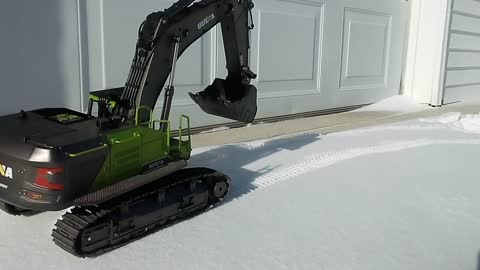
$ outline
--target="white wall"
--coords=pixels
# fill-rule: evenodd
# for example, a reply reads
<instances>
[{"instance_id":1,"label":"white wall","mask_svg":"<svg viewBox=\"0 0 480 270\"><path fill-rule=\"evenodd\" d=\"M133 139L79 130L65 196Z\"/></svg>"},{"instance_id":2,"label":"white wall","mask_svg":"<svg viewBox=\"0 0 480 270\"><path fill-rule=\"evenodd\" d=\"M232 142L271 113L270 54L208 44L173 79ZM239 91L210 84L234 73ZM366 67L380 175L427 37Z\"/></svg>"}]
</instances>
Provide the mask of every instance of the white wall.
<instances>
[{"instance_id":1,"label":"white wall","mask_svg":"<svg viewBox=\"0 0 480 270\"><path fill-rule=\"evenodd\" d=\"M2 2L0 9L0 32L2 36L0 43L0 115L16 112L22 109L31 109L40 107L65 106L75 109L80 109L81 98L79 71L79 59L77 21L77 8L76 1L54 0L43 1L21 0Z\"/></svg>"},{"instance_id":2,"label":"white wall","mask_svg":"<svg viewBox=\"0 0 480 270\"><path fill-rule=\"evenodd\" d=\"M448 45L445 52L446 58L444 101L447 103L469 100L480 100L480 1L474 0L452 0L452 5L451 20L448 38Z\"/></svg>"}]
</instances>

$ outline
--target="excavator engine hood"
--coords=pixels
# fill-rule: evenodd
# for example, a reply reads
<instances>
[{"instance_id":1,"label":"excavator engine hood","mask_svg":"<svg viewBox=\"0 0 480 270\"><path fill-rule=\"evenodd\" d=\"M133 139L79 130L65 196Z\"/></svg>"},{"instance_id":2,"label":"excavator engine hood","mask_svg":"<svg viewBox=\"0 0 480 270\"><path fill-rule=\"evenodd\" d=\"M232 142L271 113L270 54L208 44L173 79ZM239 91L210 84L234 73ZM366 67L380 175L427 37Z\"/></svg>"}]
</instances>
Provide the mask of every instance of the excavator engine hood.
<instances>
[{"instance_id":1,"label":"excavator engine hood","mask_svg":"<svg viewBox=\"0 0 480 270\"><path fill-rule=\"evenodd\" d=\"M196 94L189 93L190 96L200 107L206 113L246 123L251 123L255 118L257 111L257 89L254 85L232 84L225 80L217 78L214 82L203 91Z\"/></svg>"}]
</instances>

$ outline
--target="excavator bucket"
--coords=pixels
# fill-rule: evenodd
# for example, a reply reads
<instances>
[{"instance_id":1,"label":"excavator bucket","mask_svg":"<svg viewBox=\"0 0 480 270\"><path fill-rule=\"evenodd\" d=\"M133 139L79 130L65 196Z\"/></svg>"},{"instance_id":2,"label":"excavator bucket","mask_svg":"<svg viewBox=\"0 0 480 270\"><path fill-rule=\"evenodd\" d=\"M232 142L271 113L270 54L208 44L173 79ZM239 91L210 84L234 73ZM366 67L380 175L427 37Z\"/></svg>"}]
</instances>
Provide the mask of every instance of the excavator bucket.
<instances>
[{"instance_id":1,"label":"excavator bucket","mask_svg":"<svg viewBox=\"0 0 480 270\"><path fill-rule=\"evenodd\" d=\"M241 85L229 83L227 80L217 79L203 91L196 94L189 93L190 97L197 103L204 112L214 115L246 123L251 123L255 118L257 111L257 90L255 86L251 85Z\"/></svg>"}]
</instances>

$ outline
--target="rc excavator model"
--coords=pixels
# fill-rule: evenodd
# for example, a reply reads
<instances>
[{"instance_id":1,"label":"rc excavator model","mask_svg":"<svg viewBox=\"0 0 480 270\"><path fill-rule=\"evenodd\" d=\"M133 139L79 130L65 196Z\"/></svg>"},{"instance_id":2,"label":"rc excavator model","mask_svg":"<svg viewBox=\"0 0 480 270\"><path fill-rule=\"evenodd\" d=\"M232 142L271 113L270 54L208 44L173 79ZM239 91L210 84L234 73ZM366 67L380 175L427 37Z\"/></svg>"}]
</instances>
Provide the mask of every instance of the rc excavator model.
<instances>
[{"instance_id":1,"label":"rc excavator model","mask_svg":"<svg viewBox=\"0 0 480 270\"><path fill-rule=\"evenodd\" d=\"M180 0L168 9L150 14L140 26L132 65L125 86L91 93L88 110L84 113L64 108L50 108L27 111L0 117L0 205L3 210L15 215L38 211L55 211L72 208L56 222L52 232L53 242L66 251L78 257L94 257L122 246L208 209L224 199L230 187L229 177L215 170L206 168L185 168L192 152L188 116L181 116L178 136L173 136L169 118L174 92L175 69L177 60L188 47L215 26L220 23L223 36L228 74L227 79L217 79L203 91L189 96L207 113L242 122L252 122L257 112L257 89L249 83L257 76L249 68L249 31L253 28L252 11L254 5L251 0ZM161 117L155 120L153 109L163 89L164 95Z\"/></svg>"}]
</instances>

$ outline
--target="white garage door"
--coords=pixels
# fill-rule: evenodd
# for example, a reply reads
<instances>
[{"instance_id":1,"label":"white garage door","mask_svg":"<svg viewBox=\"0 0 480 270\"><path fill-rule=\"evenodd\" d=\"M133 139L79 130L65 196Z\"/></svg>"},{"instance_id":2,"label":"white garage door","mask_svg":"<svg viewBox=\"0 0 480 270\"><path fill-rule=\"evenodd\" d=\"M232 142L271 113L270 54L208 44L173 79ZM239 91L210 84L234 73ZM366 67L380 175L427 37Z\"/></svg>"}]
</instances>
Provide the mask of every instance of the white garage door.
<instances>
[{"instance_id":1,"label":"white garage door","mask_svg":"<svg viewBox=\"0 0 480 270\"><path fill-rule=\"evenodd\" d=\"M252 33L251 68L258 73L258 79L254 82L259 90L259 117L266 117L369 103L399 93L403 59L403 50L410 2L402 0L257 0L254 15L256 28ZM84 42L88 43L86 61L89 85L92 90L107 87L117 87L123 85L128 72L135 42L138 25L149 12L164 9L174 1L150 0L135 1L125 0L91 0L86 2L85 16L79 17L87 22L80 24L87 27ZM211 83L216 76L224 77L226 72L220 31L216 28L190 48L180 60L176 81L177 89L173 114L186 113L192 116L193 123L200 125L219 123L225 120L202 113L187 96L188 91L196 92L202 90Z\"/></svg>"},{"instance_id":2,"label":"white garage door","mask_svg":"<svg viewBox=\"0 0 480 270\"><path fill-rule=\"evenodd\" d=\"M475 0L454 0L452 9L449 42L447 53L447 62L445 87L444 96L444 103L448 103L476 99L480 99L480 2Z\"/></svg>"}]
</instances>

